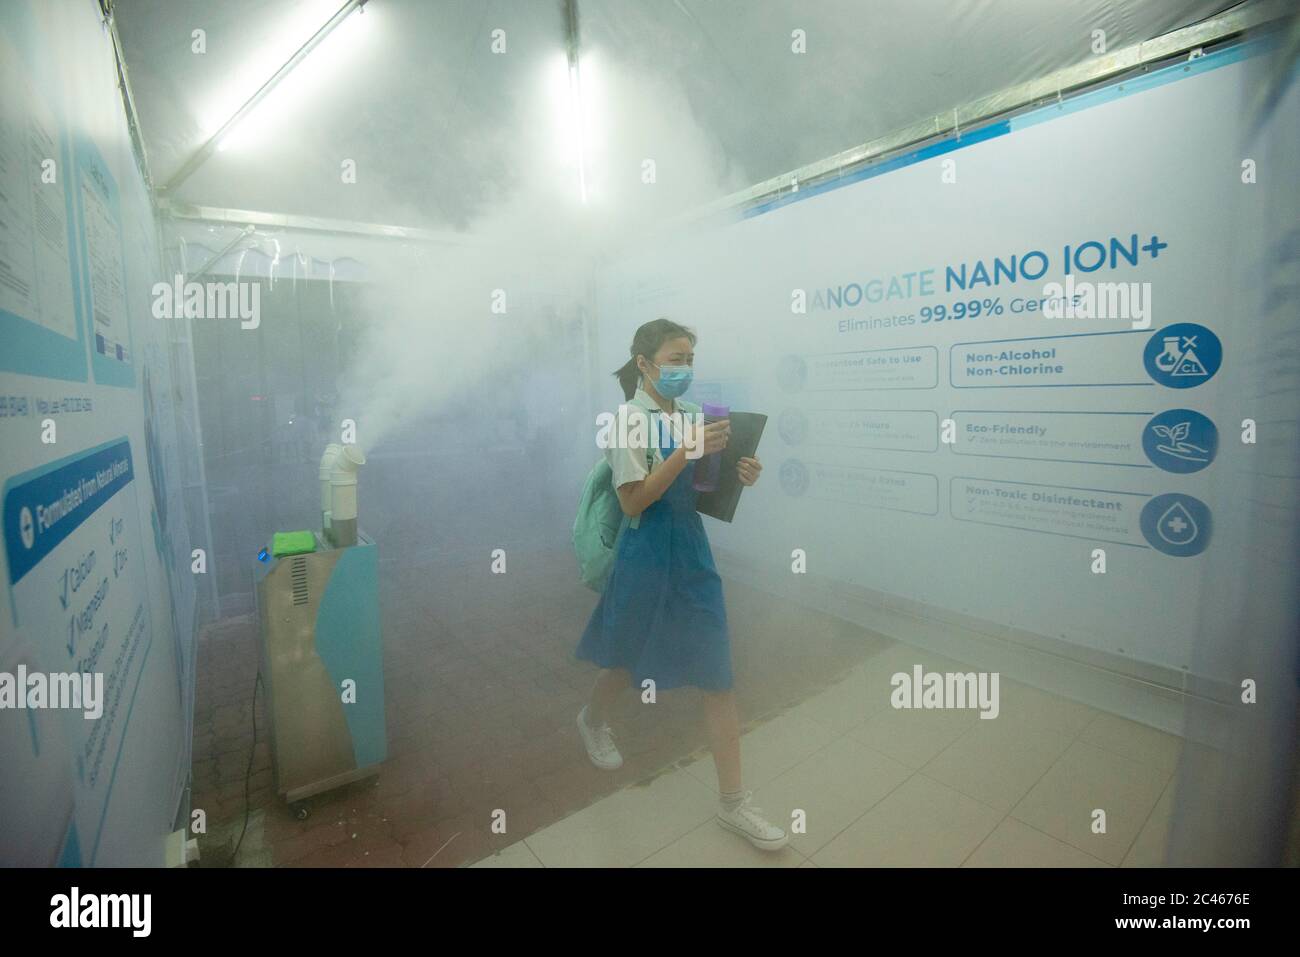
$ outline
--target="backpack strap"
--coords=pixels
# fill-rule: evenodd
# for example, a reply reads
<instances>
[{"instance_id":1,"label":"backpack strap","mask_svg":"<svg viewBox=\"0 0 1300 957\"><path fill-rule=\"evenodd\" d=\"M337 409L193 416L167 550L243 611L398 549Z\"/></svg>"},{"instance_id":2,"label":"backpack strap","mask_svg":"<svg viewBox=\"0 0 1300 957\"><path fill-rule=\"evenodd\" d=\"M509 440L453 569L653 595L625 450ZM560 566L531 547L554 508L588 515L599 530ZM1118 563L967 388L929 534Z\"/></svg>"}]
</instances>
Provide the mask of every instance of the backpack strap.
<instances>
[{"instance_id":1,"label":"backpack strap","mask_svg":"<svg viewBox=\"0 0 1300 957\"><path fill-rule=\"evenodd\" d=\"M636 400L635 395L627 400L627 405L640 410L646 414L648 421L653 422L654 411L662 411L649 408ZM647 473L653 471L654 459L653 447L648 442L646 452ZM634 529L639 527L640 514L627 519L627 526Z\"/></svg>"},{"instance_id":2,"label":"backpack strap","mask_svg":"<svg viewBox=\"0 0 1300 957\"><path fill-rule=\"evenodd\" d=\"M634 397L629 399L627 404L646 413L648 420L653 421L654 412L659 410L653 410L639 402ZM653 449L648 443L646 452L647 454L647 469L652 471L653 465Z\"/></svg>"}]
</instances>

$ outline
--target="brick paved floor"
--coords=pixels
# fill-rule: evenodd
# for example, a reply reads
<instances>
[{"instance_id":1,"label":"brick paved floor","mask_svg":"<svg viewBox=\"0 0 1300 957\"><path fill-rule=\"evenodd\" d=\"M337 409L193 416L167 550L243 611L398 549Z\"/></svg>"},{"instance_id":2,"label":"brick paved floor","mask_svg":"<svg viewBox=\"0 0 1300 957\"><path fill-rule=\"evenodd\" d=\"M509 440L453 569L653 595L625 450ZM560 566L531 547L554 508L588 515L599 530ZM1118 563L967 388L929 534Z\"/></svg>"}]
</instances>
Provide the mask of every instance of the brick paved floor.
<instances>
[{"instance_id":1,"label":"brick paved floor","mask_svg":"<svg viewBox=\"0 0 1300 957\"><path fill-rule=\"evenodd\" d=\"M432 564L380 570L389 758L378 777L311 799L311 817L300 823L274 792L264 709L258 696L259 741L253 754L249 824L237 863L242 866L456 866L472 863L632 782L647 778L706 746L698 693L690 690L662 692L655 707L645 707L629 693L612 720L626 765L612 774L590 766L573 722L591 687L595 669L571 656L597 598L575 581L571 551L561 549L511 555L508 576L490 576L477 567ZM728 580L725 585L741 719L749 725L819 690L889 642L855 627ZM199 641L193 766L193 806L208 813L211 848L240 831L252 739L251 706L260 645L254 617L219 620L204 631ZM510 836L491 833L492 811L507 810Z\"/></svg>"}]
</instances>

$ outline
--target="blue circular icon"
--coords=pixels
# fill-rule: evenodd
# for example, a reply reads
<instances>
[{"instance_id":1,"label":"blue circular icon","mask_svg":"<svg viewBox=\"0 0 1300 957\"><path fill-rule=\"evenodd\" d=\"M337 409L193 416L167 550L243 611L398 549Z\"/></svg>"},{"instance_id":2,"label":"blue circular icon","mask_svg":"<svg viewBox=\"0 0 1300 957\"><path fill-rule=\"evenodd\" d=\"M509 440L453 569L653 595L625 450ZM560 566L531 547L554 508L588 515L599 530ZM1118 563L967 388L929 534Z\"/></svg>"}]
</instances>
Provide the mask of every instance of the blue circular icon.
<instances>
[{"instance_id":1,"label":"blue circular icon","mask_svg":"<svg viewBox=\"0 0 1300 957\"><path fill-rule=\"evenodd\" d=\"M794 355L787 355L780 361L777 372L777 382L785 392L797 392L802 390L805 386L808 374L807 363L802 357Z\"/></svg>"},{"instance_id":2,"label":"blue circular icon","mask_svg":"<svg viewBox=\"0 0 1300 957\"><path fill-rule=\"evenodd\" d=\"M792 408L784 411L781 415L779 421L779 432L782 438L790 445L798 445L806 440L808 429L807 417L801 410Z\"/></svg>"},{"instance_id":3,"label":"blue circular icon","mask_svg":"<svg viewBox=\"0 0 1300 957\"><path fill-rule=\"evenodd\" d=\"M1209 508L1196 498L1178 493L1157 495L1145 505L1140 515L1140 525L1143 535L1152 546L1163 553L1178 557L1189 557L1199 554L1208 546L1211 532L1211 520Z\"/></svg>"},{"instance_id":4,"label":"blue circular icon","mask_svg":"<svg viewBox=\"0 0 1300 957\"><path fill-rule=\"evenodd\" d=\"M782 465L779 472L780 484L786 493L792 496L799 496L805 493L810 483L810 477L807 469L803 463L795 459L788 459Z\"/></svg>"},{"instance_id":5,"label":"blue circular icon","mask_svg":"<svg viewBox=\"0 0 1300 957\"><path fill-rule=\"evenodd\" d=\"M1185 409L1172 409L1154 416L1145 426L1142 436L1143 449L1153 464L1166 471L1185 474L1200 471L1212 462L1217 452L1218 439L1217 428L1209 418L1200 413Z\"/></svg>"},{"instance_id":6,"label":"blue circular icon","mask_svg":"<svg viewBox=\"0 0 1300 957\"><path fill-rule=\"evenodd\" d=\"M1143 358L1147 372L1157 383L1172 388L1191 388L1208 381L1219 369L1222 359L1222 345L1217 336L1206 327L1193 323L1178 323L1165 327L1152 335L1145 348Z\"/></svg>"},{"instance_id":7,"label":"blue circular icon","mask_svg":"<svg viewBox=\"0 0 1300 957\"><path fill-rule=\"evenodd\" d=\"M30 510L27 506L22 506L19 517L20 531L21 540L25 548L29 549L33 547L34 543L35 527L32 514Z\"/></svg>"}]
</instances>

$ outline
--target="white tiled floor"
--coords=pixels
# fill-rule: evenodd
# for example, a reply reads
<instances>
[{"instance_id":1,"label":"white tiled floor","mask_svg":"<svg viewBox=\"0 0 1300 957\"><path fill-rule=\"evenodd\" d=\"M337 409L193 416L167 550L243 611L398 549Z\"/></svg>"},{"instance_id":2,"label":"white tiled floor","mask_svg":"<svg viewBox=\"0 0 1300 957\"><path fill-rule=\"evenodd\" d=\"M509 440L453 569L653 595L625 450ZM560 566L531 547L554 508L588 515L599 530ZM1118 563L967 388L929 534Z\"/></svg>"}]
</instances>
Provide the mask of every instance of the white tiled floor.
<instances>
[{"instance_id":1,"label":"white tiled floor","mask_svg":"<svg viewBox=\"0 0 1300 957\"><path fill-rule=\"evenodd\" d=\"M970 667L898 644L853 670L843 681L747 733L741 741L746 783L767 815L788 828L798 812L806 826L781 853L763 853L713 823L717 782L710 755L618 792L484 860L474 866L779 866L1159 866L1163 857L1180 745L1179 738L1003 678L997 719L980 719L976 711L895 710L889 706L889 677L920 662L927 671L969 671Z\"/></svg>"}]
</instances>

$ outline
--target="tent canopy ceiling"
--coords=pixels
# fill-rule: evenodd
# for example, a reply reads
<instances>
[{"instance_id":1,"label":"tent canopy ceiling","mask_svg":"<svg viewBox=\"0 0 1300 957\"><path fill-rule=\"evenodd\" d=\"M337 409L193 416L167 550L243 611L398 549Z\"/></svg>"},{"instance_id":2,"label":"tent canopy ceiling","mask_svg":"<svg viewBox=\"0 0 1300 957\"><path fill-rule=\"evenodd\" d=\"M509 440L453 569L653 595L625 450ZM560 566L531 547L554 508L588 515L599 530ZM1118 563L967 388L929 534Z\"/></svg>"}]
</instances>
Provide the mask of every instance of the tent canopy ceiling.
<instances>
[{"instance_id":1,"label":"tent canopy ceiling","mask_svg":"<svg viewBox=\"0 0 1300 957\"><path fill-rule=\"evenodd\" d=\"M1107 50L1120 50L1233 7L1231 0L828 0L813 4L794 0L579 0L584 94L637 125L661 113L667 129L695 131L644 149L671 170L678 150L706 150L719 173L697 198L707 199L781 174L985 95L1093 57L1094 30L1104 30ZM564 19L560 0L370 0L361 14L354 13L234 130L227 144L173 190L176 201L199 205L434 228L463 227L519 181L532 149L553 135L554 116L537 108L539 88L564 69ZM116 19L154 182L166 185L222 124L339 8L343 0L116 0ZM614 73L650 78L637 99L622 98ZM356 182L339 189L346 162L355 163ZM794 30L805 32L807 53L792 52ZM698 179L704 166L682 163Z\"/></svg>"}]
</instances>

